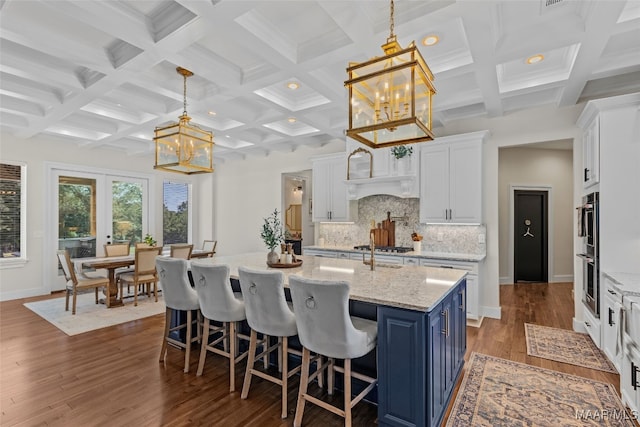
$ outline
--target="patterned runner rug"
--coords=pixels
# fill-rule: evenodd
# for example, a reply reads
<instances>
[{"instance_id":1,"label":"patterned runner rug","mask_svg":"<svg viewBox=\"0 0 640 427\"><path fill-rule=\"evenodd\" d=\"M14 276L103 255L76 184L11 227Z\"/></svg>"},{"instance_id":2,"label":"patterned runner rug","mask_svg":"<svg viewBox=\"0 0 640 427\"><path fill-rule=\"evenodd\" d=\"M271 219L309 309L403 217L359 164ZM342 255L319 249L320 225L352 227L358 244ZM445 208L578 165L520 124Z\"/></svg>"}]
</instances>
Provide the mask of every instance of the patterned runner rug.
<instances>
[{"instance_id":1,"label":"patterned runner rug","mask_svg":"<svg viewBox=\"0 0 640 427\"><path fill-rule=\"evenodd\" d=\"M632 415L626 412L613 386L602 382L549 370L478 353L472 353L466 368L464 377L446 425L447 427L496 426L564 427L575 426L598 426L635 427Z\"/></svg>"},{"instance_id":2,"label":"patterned runner rug","mask_svg":"<svg viewBox=\"0 0 640 427\"><path fill-rule=\"evenodd\" d=\"M608 372L617 373L616 369L598 347L594 344L589 335L572 331L561 329L525 323L525 330L527 349L527 354L531 356L543 358L574 365Z\"/></svg>"},{"instance_id":3,"label":"patterned runner rug","mask_svg":"<svg viewBox=\"0 0 640 427\"><path fill-rule=\"evenodd\" d=\"M161 295L156 303L153 297L139 297L137 308L133 303L133 299L125 301L125 306L108 308L103 304L95 304L94 292L90 292L78 295L75 315L71 315L71 298L69 311L65 311L65 298L56 298L23 304L28 308L70 336L147 317L165 312L165 305Z\"/></svg>"}]
</instances>

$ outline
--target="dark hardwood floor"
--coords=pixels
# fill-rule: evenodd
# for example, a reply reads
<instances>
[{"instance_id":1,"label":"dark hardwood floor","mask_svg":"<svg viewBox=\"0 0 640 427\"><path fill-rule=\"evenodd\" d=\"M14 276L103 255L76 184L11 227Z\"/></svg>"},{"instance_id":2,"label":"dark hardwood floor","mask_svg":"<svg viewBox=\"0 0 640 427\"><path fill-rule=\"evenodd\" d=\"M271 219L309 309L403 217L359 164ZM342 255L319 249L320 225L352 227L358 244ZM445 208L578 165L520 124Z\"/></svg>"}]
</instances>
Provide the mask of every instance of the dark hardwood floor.
<instances>
[{"instance_id":1,"label":"dark hardwood floor","mask_svg":"<svg viewBox=\"0 0 640 427\"><path fill-rule=\"evenodd\" d=\"M280 420L280 397L279 386L254 378L248 400L240 400L240 389L231 395L228 391L228 361L216 355L208 355L203 376L195 376L199 352L193 347L190 373L183 374L183 352L170 347L166 365L158 363L164 314L70 337L23 306L24 302L43 298L0 302L0 426L171 426L194 425L223 426L292 426L293 416ZM468 341L467 360L472 352L479 352L550 369L612 383L618 388L620 378L616 375L527 356L524 331L525 322L568 329L572 328L573 304L570 283L557 284L523 284L501 286L502 320L485 319L480 328L467 327ZM305 426L341 426L344 422L339 417L312 405L307 405L303 422ZM362 402L354 408L354 426L376 425L376 406ZM291 383L289 409L293 415L298 381ZM236 382L241 389L244 367L241 363Z\"/></svg>"}]
</instances>

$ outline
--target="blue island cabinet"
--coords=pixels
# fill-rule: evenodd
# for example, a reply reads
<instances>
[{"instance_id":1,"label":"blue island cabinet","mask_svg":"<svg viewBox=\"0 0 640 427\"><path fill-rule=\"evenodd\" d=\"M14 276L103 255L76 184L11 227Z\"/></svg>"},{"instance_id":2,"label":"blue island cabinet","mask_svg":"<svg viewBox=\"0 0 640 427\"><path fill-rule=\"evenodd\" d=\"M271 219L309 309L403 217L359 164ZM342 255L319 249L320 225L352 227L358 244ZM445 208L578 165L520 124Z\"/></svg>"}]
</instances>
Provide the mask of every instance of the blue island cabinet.
<instances>
[{"instance_id":1,"label":"blue island cabinet","mask_svg":"<svg viewBox=\"0 0 640 427\"><path fill-rule=\"evenodd\" d=\"M426 312L415 311L385 306L378 307L378 422L380 426L408 427L439 426L449 403L456 383L462 370L466 348L466 280L463 279Z\"/></svg>"}]
</instances>

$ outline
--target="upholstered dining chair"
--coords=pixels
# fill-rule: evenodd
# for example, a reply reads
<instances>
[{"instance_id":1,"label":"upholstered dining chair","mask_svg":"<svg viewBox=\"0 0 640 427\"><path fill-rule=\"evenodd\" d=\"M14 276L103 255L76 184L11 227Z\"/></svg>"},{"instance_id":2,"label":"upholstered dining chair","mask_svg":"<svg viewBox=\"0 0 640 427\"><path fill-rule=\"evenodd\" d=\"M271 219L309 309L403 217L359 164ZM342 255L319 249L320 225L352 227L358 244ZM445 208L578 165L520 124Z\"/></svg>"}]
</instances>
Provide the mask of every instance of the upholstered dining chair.
<instances>
[{"instance_id":1,"label":"upholstered dining chair","mask_svg":"<svg viewBox=\"0 0 640 427\"><path fill-rule=\"evenodd\" d=\"M192 343L200 340L202 336L200 326L200 307L197 293L190 284L187 273L188 267L187 261L183 259L166 257L156 257L156 267L162 287L166 307L165 326L159 361L164 362L167 354L168 344L185 349L184 368L184 373L188 373L190 366L190 355ZM172 314L181 311L186 312L186 321L171 326ZM172 332L186 330L184 342L171 336ZM195 337L193 333L193 310L197 310L196 329Z\"/></svg>"},{"instance_id":2,"label":"upholstered dining chair","mask_svg":"<svg viewBox=\"0 0 640 427\"><path fill-rule=\"evenodd\" d=\"M377 322L349 315L349 283L342 281L329 281L315 280L292 275L288 279L293 303L299 339L303 347L302 368L296 412L293 425L297 427L301 427L305 403L310 402L345 418L345 427L352 427L352 407L362 399L377 383L377 379L351 371L351 360L364 356L377 347ZM310 352L329 357L328 372L328 394L333 395L334 371L342 372L344 376L344 410L336 407L307 393L309 382L320 370L309 376ZM351 393L351 377L370 383L363 391L352 399ZM335 365L335 359L344 359L344 368Z\"/></svg>"},{"instance_id":3,"label":"upholstered dining chair","mask_svg":"<svg viewBox=\"0 0 640 427\"><path fill-rule=\"evenodd\" d=\"M119 275L120 289L121 296L123 291L123 284L134 285L134 306L138 306L138 293L140 285L147 285L147 295L150 296L150 288L152 284L156 303L158 300L158 289L157 285L158 279L155 260L157 256L161 254L162 247L151 247L149 248L137 248L135 252L135 264L133 272L126 273Z\"/></svg>"},{"instance_id":4,"label":"upholstered dining chair","mask_svg":"<svg viewBox=\"0 0 640 427\"><path fill-rule=\"evenodd\" d=\"M211 253L210 257L212 257L215 253L215 252L217 245L217 240L205 240L203 241L202 250L204 252L209 252Z\"/></svg>"},{"instance_id":5,"label":"upholstered dining chair","mask_svg":"<svg viewBox=\"0 0 640 427\"><path fill-rule=\"evenodd\" d=\"M107 295L107 301L109 298L108 292L109 286L109 279L105 277L87 278L78 278L68 252L65 250L57 250L57 256L66 280L65 312L69 310L69 296L73 295L72 306L72 314L76 315L76 307L77 295L80 291L88 289L95 289L95 303L98 304L98 292L99 288L104 287Z\"/></svg>"},{"instance_id":6,"label":"upholstered dining chair","mask_svg":"<svg viewBox=\"0 0 640 427\"><path fill-rule=\"evenodd\" d=\"M230 392L235 392L235 365L249 355L246 351L238 355L238 338L249 340L248 336L238 333L237 328L237 323L246 319L245 308L241 294L233 292L230 281L229 267L225 265L214 265L206 261L191 261L191 269L193 280L200 304L200 310L204 318L203 333L197 376L202 376L207 352L212 352L228 358L230 362ZM212 321L222 323L221 327L211 323ZM217 345L222 342L224 346L221 350ZM209 342L210 335L214 338Z\"/></svg>"},{"instance_id":7,"label":"upholstered dining chair","mask_svg":"<svg viewBox=\"0 0 640 427\"><path fill-rule=\"evenodd\" d=\"M172 244L170 247L170 257L175 258L179 258L188 260L191 258L191 254L193 249L193 244Z\"/></svg>"},{"instance_id":8,"label":"upholstered dining chair","mask_svg":"<svg viewBox=\"0 0 640 427\"><path fill-rule=\"evenodd\" d=\"M129 243L116 243L112 244L104 244L104 252L106 257L125 256L130 255L130 247Z\"/></svg>"},{"instance_id":9,"label":"upholstered dining chair","mask_svg":"<svg viewBox=\"0 0 640 427\"><path fill-rule=\"evenodd\" d=\"M281 271L260 271L239 267L238 269L241 289L245 306L247 321L251 329L248 360L244 380L241 398L245 400L248 396L252 376L255 375L281 386L281 418L287 418L287 401L288 379L301 370L301 365L289 370L288 365L288 354L293 354L301 356L301 352L288 347L288 338L297 335L297 328L294 314L286 302L283 283L284 276ZM255 360L266 356L274 350L278 350L280 378L254 368ZM256 355L256 351L258 343L257 334L262 334L265 348L260 354ZM277 343L269 346L267 336L278 337Z\"/></svg>"}]
</instances>

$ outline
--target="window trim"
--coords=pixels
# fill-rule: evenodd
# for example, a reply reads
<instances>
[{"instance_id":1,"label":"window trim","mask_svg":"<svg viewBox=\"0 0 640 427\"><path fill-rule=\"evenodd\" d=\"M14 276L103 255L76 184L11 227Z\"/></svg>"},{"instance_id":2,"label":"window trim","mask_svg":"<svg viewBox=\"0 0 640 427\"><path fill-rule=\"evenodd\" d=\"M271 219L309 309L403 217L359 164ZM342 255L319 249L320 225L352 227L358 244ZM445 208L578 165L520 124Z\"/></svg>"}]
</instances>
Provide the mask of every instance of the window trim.
<instances>
[{"instance_id":1,"label":"window trim","mask_svg":"<svg viewBox=\"0 0 640 427\"><path fill-rule=\"evenodd\" d=\"M25 162L5 160L1 160L0 163L16 166L20 166L20 197L21 195L20 206L20 257L14 258L4 258L0 257L0 269L22 267L28 262L27 253L28 244L27 239L27 163Z\"/></svg>"}]
</instances>

